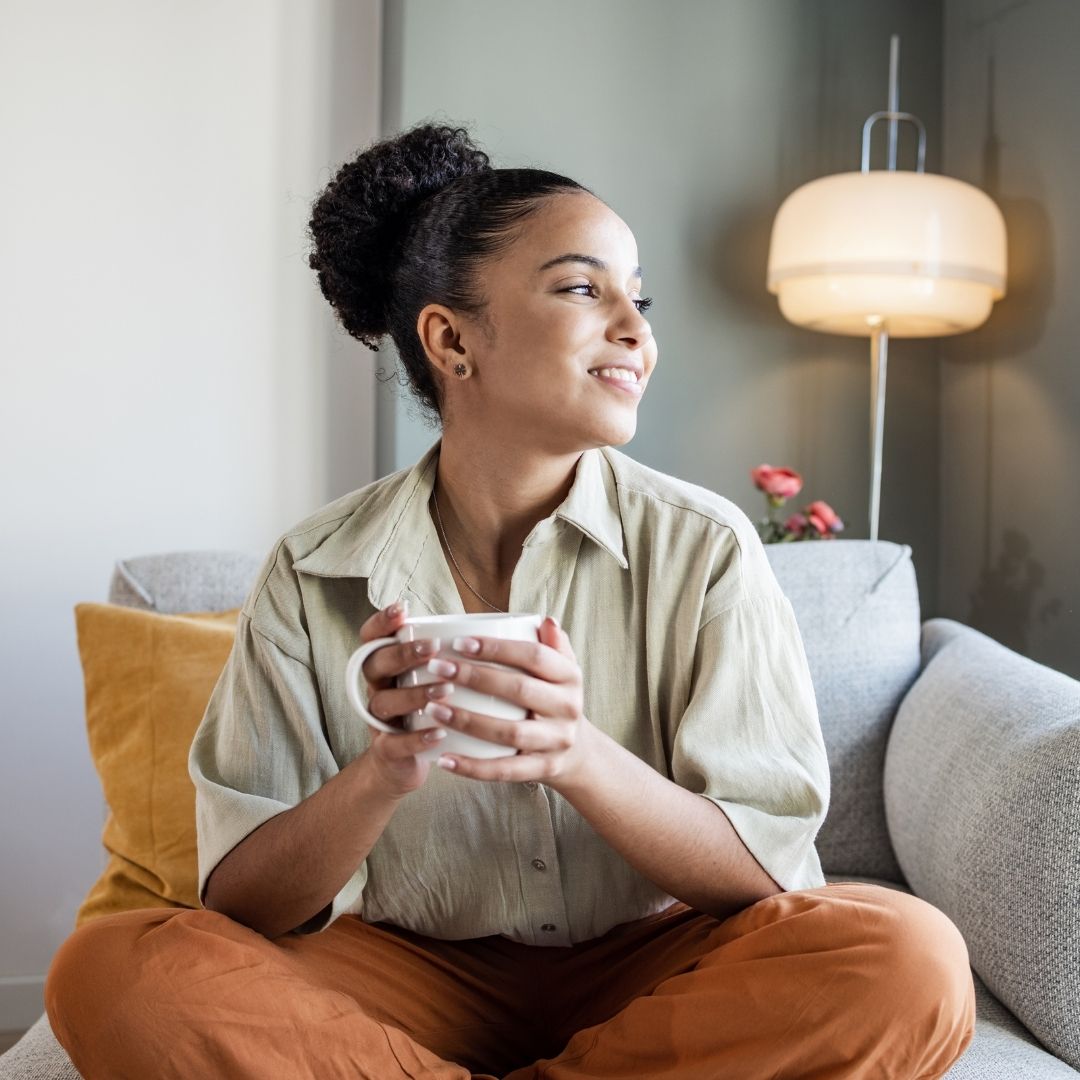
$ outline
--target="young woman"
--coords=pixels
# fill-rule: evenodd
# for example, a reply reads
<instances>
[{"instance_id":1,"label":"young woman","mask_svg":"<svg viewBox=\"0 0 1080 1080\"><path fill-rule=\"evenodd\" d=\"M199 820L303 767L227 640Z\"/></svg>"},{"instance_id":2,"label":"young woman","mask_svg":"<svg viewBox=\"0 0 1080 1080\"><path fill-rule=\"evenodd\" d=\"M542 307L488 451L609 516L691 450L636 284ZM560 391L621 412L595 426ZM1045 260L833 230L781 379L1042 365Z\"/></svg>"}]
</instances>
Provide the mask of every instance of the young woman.
<instances>
[{"instance_id":1,"label":"young woman","mask_svg":"<svg viewBox=\"0 0 1080 1080\"><path fill-rule=\"evenodd\" d=\"M964 940L944 913L908 893L856 882L826 884L813 842L829 806L829 768L800 632L751 522L729 499L644 466L615 448L631 439L658 356L633 232L604 201L571 179L538 169L495 169L462 129L425 124L367 148L340 170L313 206L311 265L346 331L373 347L389 333L417 399L442 435L419 462L320 508L274 544L238 617L237 639L190 752L197 803L201 911L147 910L87 923L63 945L50 970L45 999L55 1032L85 1076L370 1077L654 1078L941 1077L974 1037L975 994ZM351 711L344 693L344 666L359 642L394 633L409 613L541 612L547 615L535 645L481 638L439 643L440 660L411 643L379 649L365 664L371 712L388 721L422 708L432 721L423 731L374 732ZM450 728L515 748L501 759L417 759ZM453 686L468 686L524 706L528 720L504 721L453 706ZM423 664L442 681L398 689L397 676Z\"/></svg>"}]
</instances>

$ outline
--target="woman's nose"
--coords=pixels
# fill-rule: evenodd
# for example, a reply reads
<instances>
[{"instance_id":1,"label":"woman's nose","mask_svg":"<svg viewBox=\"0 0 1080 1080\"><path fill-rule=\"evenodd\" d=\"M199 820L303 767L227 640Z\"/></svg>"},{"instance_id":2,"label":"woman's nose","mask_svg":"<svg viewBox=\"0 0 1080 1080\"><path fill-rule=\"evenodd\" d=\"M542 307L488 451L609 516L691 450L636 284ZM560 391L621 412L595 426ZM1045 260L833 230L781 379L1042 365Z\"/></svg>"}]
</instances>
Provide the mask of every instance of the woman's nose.
<instances>
[{"instance_id":1,"label":"woman's nose","mask_svg":"<svg viewBox=\"0 0 1080 1080\"><path fill-rule=\"evenodd\" d=\"M623 317L618 320L614 328L614 333L617 340L628 342L638 347L643 346L651 337L651 325L633 302L628 300L629 311L622 313Z\"/></svg>"}]
</instances>

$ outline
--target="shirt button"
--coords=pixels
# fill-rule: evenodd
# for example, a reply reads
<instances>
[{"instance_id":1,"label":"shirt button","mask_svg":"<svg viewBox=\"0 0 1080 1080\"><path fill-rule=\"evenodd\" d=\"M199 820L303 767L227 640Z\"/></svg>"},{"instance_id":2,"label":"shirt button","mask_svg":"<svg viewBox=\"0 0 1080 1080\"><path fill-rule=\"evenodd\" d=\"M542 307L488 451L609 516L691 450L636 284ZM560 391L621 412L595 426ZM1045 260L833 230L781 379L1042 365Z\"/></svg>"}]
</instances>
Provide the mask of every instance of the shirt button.
<instances>
[{"instance_id":1,"label":"shirt button","mask_svg":"<svg viewBox=\"0 0 1080 1080\"><path fill-rule=\"evenodd\" d=\"M532 860L532 866L539 871L546 870L546 865L544 861L538 858Z\"/></svg>"},{"instance_id":2,"label":"shirt button","mask_svg":"<svg viewBox=\"0 0 1080 1080\"><path fill-rule=\"evenodd\" d=\"M558 928L553 924L547 923L542 925L541 930L548 932L553 932Z\"/></svg>"},{"instance_id":3,"label":"shirt button","mask_svg":"<svg viewBox=\"0 0 1080 1080\"><path fill-rule=\"evenodd\" d=\"M538 785L536 782L528 781L523 784L528 790L533 791L537 790Z\"/></svg>"}]
</instances>

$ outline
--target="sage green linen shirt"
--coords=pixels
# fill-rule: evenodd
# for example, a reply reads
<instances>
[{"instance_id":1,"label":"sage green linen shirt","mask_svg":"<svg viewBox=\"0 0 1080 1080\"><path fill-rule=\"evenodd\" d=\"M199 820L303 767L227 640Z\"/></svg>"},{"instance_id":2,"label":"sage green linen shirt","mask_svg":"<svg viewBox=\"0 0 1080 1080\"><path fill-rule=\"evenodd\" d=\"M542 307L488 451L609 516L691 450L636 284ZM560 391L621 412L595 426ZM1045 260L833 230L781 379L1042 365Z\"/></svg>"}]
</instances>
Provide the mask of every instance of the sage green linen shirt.
<instances>
[{"instance_id":1,"label":"sage green linen shirt","mask_svg":"<svg viewBox=\"0 0 1080 1080\"><path fill-rule=\"evenodd\" d=\"M804 648L791 604L779 586L754 525L734 503L713 492L646 467L612 447L583 451L566 500L530 532L512 576L509 610L554 615L568 634L584 676L585 716L662 775L719 806L761 866L787 891L825 885L814 841L827 811L830 788L828 764ZM238 618L236 639L191 747L189 767L196 792L200 900L215 864L255 828L313 794L369 745L371 731L347 703L343 675L363 621L398 598L408 598L411 615L464 612L428 510L441 439L417 463L329 503L282 536L268 554ZM325 910L297 930L318 933L344 912L450 940L499 934L529 945L568 946L666 908L675 900L633 868L566 799L543 784L473 780L433 766L424 785L401 801L373 849Z\"/></svg>"}]
</instances>

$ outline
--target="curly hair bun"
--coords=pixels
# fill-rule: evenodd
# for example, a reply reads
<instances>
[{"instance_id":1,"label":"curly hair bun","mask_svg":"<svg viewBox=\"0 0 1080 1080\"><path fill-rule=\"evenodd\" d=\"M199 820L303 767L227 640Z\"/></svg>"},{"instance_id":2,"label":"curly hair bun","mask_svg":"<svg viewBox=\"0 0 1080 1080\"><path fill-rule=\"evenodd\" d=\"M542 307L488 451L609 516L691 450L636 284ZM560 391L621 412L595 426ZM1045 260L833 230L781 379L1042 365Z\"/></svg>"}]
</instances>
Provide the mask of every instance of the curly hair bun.
<instances>
[{"instance_id":1,"label":"curly hair bun","mask_svg":"<svg viewBox=\"0 0 1080 1080\"><path fill-rule=\"evenodd\" d=\"M347 332L375 350L375 342L388 331L386 310L395 259L414 219L414 211L424 201L459 178L490 170L489 156L472 143L465 128L424 124L370 145L342 167L314 202L309 227L313 245L308 262L317 275L320 287Z\"/></svg>"}]
</instances>

